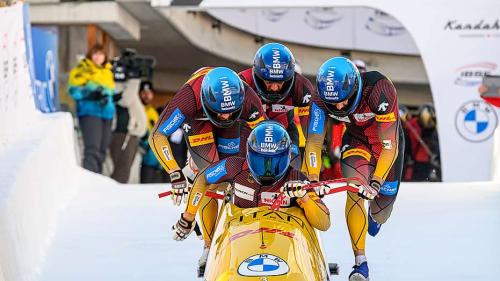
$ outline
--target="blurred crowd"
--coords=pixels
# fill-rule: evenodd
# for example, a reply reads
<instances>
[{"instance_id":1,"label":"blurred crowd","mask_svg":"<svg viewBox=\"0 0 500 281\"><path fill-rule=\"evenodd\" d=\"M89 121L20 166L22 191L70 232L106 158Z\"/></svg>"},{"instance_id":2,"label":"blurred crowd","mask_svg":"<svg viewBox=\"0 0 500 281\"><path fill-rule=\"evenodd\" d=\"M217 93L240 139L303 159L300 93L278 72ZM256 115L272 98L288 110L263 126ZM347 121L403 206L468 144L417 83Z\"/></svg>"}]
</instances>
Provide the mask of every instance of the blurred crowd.
<instances>
[{"instance_id":1,"label":"blurred crowd","mask_svg":"<svg viewBox=\"0 0 500 281\"><path fill-rule=\"evenodd\" d=\"M76 101L76 113L83 141L83 159L82 164L84 168L96 173L103 173L103 165L108 154L111 158L112 166L110 173L110 177L121 183L128 183L135 158L141 156L140 167L140 183L157 183L168 182L169 178L166 174L149 146L148 141L149 132L158 120L162 108L155 108L152 104L154 97L154 89L151 80L143 75L127 75L134 70L116 71L126 66L109 63L105 49L100 45L94 45L82 60L70 71L68 86L69 95ZM186 155L187 149L180 131L171 137L172 142L176 144L172 149L179 155Z\"/></svg>"},{"instance_id":2,"label":"blurred crowd","mask_svg":"<svg viewBox=\"0 0 500 281\"><path fill-rule=\"evenodd\" d=\"M3 7L11 6L12 5L20 1L14 0L0 0L0 8Z\"/></svg>"},{"instance_id":3,"label":"blurred crowd","mask_svg":"<svg viewBox=\"0 0 500 281\"><path fill-rule=\"evenodd\" d=\"M103 173L103 164L108 154L111 159L112 165L110 177L121 183L129 183L135 157L140 157L139 183L160 183L169 182L169 177L161 166L148 143L148 137L163 108L155 108L152 104L155 94L153 86L150 75L126 75L122 72L117 73L116 69L122 66L110 63L102 45L94 45L70 73L68 91L76 103L78 121L83 141L83 168L98 173ZM432 104L424 104L419 107L400 105L400 116L405 132L405 162L402 178L406 181L441 181L439 146L435 111ZM341 177L340 162L342 136L345 129L343 123L330 120L322 158L323 168L322 176L326 179ZM182 164L187 161L187 149L182 130L180 129L169 137L175 159L180 159ZM353 60L360 71L366 71L366 64L360 60Z\"/></svg>"}]
</instances>

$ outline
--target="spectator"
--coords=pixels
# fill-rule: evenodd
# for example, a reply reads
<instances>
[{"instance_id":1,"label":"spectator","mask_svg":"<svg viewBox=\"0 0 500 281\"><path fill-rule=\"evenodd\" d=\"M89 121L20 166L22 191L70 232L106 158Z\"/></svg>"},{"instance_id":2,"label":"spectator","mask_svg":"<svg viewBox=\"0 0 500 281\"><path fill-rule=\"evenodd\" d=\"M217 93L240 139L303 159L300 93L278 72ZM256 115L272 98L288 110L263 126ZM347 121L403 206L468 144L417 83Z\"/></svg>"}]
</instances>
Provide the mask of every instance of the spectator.
<instances>
[{"instance_id":1,"label":"spectator","mask_svg":"<svg viewBox=\"0 0 500 281\"><path fill-rule=\"evenodd\" d=\"M147 119L147 132L141 139L141 148L145 151L142 159L140 175L140 183L159 183L166 182L165 172L157 159L148 143L149 134L155 124L159 118L158 112L151 104L154 97L154 91L151 82L147 81L141 82L139 95L144 107Z\"/></svg>"},{"instance_id":2,"label":"spectator","mask_svg":"<svg viewBox=\"0 0 500 281\"><path fill-rule=\"evenodd\" d=\"M139 146L139 139L147 132L147 120L141 100L139 97L140 79L136 78L132 78L122 82L124 90L121 98L117 103L116 127L113 133L110 150L114 166L114 170L110 177L121 183L127 183L129 180L131 167Z\"/></svg>"},{"instance_id":3,"label":"spectator","mask_svg":"<svg viewBox=\"0 0 500 281\"><path fill-rule=\"evenodd\" d=\"M353 60L353 62L358 69L360 73L362 73L367 72L367 68L366 63L362 60L358 59L354 59L356 60Z\"/></svg>"},{"instance_id":4,"label":"spectator","mask_svg":"<svg viewBox=\"0 0 500 281\"><path fill-rule=\"evenodd\" d=\"M439 145L436 127L436 119L434 107L430 104L425 104L419 107L417 116L411 119L408 125L410 142L411 144L412 158L414 161L412 181L440 181Z\"/></svg>"},{"instance_id":5,"label":"spectator","mask_svg":"<svg viewBox=\"0 0 500 281\"><path fill-rule=\"evenodd\" d=\"M413 167L414 163L413 161L411 149L412 149L410 136L409 136L411 128L407 128L410 126L409 122L412 118L412 114L408 107L404 105L400 104L399 107L399 116L404 130L405 148L404 152L405 156L404 157L405 160L403 168L403 181L411 181L413 177Z\"/></svg>"},{"instance_id":6,"label":"spectator","mask_svg":"<svg viewBox=\"0 0 500 281\"><path fill-rule=\"evenodd\" d=\"M81 60L75 68L70 71L69 80L69 93L76 102L77 114L79 121L79 125L83 136L84 146L83 168L98 173L102 173L102 166L111 137L111 127L112 121L115 111L115 106L112 99L114 94L115 84L111 70L111 66L107 61L107 56L102 46L97 44L92 47L88 52L85 58Z\"/></svg>"}]
</instances>

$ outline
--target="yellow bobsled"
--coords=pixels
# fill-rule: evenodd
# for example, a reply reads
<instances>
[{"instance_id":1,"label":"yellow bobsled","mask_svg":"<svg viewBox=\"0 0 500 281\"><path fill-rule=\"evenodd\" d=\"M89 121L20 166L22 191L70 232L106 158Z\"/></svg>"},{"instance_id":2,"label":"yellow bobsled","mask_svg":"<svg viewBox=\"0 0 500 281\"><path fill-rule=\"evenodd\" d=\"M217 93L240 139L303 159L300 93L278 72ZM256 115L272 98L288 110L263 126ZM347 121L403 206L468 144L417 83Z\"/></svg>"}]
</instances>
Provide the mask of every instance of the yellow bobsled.
<instances>
[{"instance_id":1,"label":"yellow bobsled","mask_svg":"<svg viewBox=\"0 0 500 281\"><path fill-rule=\"evenodd\" d=\"M204 280L209 281L283 281L287 280L294 281L320 281L329 280L329 266L325 261L315 229L308 222L302 209L298 207L284 208L274 211L270 207L266 206L255 208L239 208L228 202L222 208L209 255Z\"/></svg>"}]
</instances>

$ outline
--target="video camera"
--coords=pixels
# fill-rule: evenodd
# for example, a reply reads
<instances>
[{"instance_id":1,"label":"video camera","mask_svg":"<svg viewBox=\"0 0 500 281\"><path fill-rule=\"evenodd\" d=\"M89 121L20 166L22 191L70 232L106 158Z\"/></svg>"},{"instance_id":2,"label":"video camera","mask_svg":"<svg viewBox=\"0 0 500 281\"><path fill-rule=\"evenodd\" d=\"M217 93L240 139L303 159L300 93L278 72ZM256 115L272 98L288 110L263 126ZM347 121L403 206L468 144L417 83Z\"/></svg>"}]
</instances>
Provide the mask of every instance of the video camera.
<instances>
[{"instance_id":1,"label":"video camera","mask_svg":"<svg viewBox=\"0 0 500 281\"><path fill-rule=\"evenodd\" d=\"M136 49L126 48L119 57L115 57L112 61L112 68L114 76L115 81L122 82L132 78L142 78L150 80L152 79L154 69L156 62L155 58L151 56L137 55Z\"/></svg>"}]
</instances>

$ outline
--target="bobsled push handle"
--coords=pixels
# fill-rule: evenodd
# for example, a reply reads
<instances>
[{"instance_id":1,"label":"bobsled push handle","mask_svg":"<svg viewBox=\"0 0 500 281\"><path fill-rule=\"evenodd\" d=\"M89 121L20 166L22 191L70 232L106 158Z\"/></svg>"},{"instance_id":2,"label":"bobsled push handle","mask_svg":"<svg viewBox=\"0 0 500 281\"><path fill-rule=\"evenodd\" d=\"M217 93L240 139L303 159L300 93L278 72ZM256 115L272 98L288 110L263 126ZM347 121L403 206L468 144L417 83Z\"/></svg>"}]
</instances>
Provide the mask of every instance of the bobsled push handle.
<instances>
[{"instance_id":1,"label":"bobsled push handle","mask_svg":"<svg viewBox=\"0 0 500 281\"><path fill-rule=\"evenodd\" d=\"M217 192L207 191L205 193L206 196L219 200L220 200L224 199L224 195L216 193ZM158 194L158 197L161 198L169 196L172 194L172 191L168 191Z\"/></svg>"},{"instance_id":2,"label":"bobsled push handle","mask_svg":"<svg viewBox=\"0 0 500 281\"><path fill-rule=\"evenodd\" d=\"M323 195L325 196L345 191L348 191L356 193L359 191L359 185L361 185L360 179L356 177L352 177L350 178L342 178L317 182L312 183L304 186L304 190L309 190L324 186L324 187L329 189L329 191ZM276 198L271 207L272 210L278 210L282 204L283 200L284 200L286 195L282 191L277 198Z\"/></svg>"}]
</instances>

